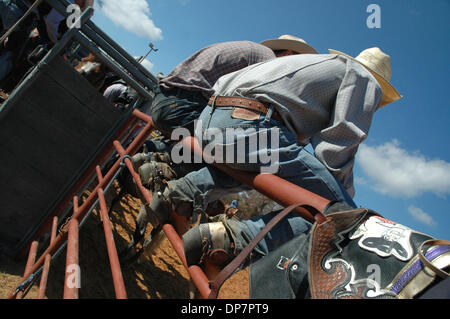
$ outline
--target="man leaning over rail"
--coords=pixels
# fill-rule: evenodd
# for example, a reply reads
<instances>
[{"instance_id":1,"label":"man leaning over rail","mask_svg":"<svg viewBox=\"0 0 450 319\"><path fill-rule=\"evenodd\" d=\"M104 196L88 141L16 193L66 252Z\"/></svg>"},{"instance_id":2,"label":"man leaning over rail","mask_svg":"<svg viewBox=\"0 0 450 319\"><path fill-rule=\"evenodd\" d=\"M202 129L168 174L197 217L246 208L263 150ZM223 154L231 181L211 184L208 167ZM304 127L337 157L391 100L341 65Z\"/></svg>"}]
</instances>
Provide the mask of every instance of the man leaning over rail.
<instances>
[{"instance_id":1,"label":"man leaning over rail","mask_svg":"<svg viewBox=\"0 0 450 319\"><path fill-rule=\"evenodd\" d=\"M237 41L217 43L206 47L198 51L175 67L169 75L160 79L160 91L156 96L149 112L157 128L169 137L174 129L181 127L187 128L193 135L194 131L194 121L198 119L213 93L213 87L216 81L222 76L244 68L257 63L273 59L280 56L296 54L317 53L315 49L310 46L302 39L288 35L283 35L279 39L263 41L261 44L249 41Z\"/></svg>"},{"instance_id":2,"label":"man leaning over rail","mask_svg":"<svg viewBox=\"0 0 450 319\"><path fill-rule=\"evenodd\" d=\"M328 55L308 55L287 57L245 69L219 79L215 87L216 103L222 101L222 96L227 97L238 95L244 99L251 99L263 103L265 109L273 112L278 119L273 115L267 121L267 113L254 120L241 119L231 115L239 109L231 104L231 107L210 105L200 116L204 132L210 128L225 128L232 125L254 125L258 127L257 134L274 129L279 131L279 148L274 150L269 144L267 150L278 154L278 176L332 201L344 202L351 207L357 207L352 199L354 195L353 176L354 160L359 144L366 139L375 111L400 98L399 94L389 82L391 75L390 57L378 48L371 48L361 52L356 59L332 49ZM265 255L280 244L297 235L310 229L310 225L302 219L293 214L288 216L272 235L261 241L257 248L261 255ZM252 238L263 228L271 215L240 224L235 234L245 234L241 239L245 244L245 239ZM245 170L247 166L237 163L226 163L232 168ZM314 156L306 151L305 147L309 142L313 148ZM191 186L193 179L186 175L185 183ZM235 136L236 140L247 137Z\"/></svg>"},{"instance_id":3,"label":"man leaning over rail","mask_svg":"<svg viewBox=\"0 0 450 319\"><path fill-rule=\"evenodd\" d=\"M208 104L208 100L214 92L213 87L217 80L222 76L260 62L272 60L279 57L302 54L314 54L318 52L302 39L291 35L284 35L276 39L265 40L261 44L248 41L241 41L225 42L211 45L198 51L178 65L169 75L160 79L160 92L156 95L149 112L157 128L170 138L172 132L178 128L186 128L192 136L194 132L194 123ZM199 179L210 181L210 174L214 175L215 184L231 190L242 190L240 183L219 171L208 167L199 174L204 176ZM132 240L133 244L141 239L148 221L148 214L145 213L145 209L141 209L137 222L137 228ZM150 140L146 143L149 152L170 152L170 146L163 142L156 145ZM202 195L194 200L200 202L197 206L206 209L207 204L203 205ZM191 171L205 165L186 165L186 170ZM182 214L191 214L192 208ZM148 180L148 176L141 176L143 180ZM139 158L143 157L138 154Z\"/></svg>"},{"instance_id":4,"label":"man leaning over rail","mask_svg":"<svg viewBox=\"0 0 450 319\"><path fill-rule=\"evenodd\" d=\"M224 131L231 127L253 127L256 140L262 135L275 130L279 136L278 141L271 141L262 149L255 152L277 154L278 160L274 164L278 176L330 200L343 202L352 207L357 207L352 199L354 194L353 181L353 168L355 155L359 145L367 137L374 113L380 108L400 98L399 94L389 82L391 76L390 57L377 48L365 49L356 59L332 50L332 54L287 56L254 65L220 78L214 87L216 99L212 99L199 118L204 132ZM230 190L217 189L216 184L221 185L216 168L207 167L187 175L183 178L170 182L165 192L154 197L146 212L153 222L167 220L168 211L184 202L194 203L192 199L200 196L219 197ZM261 255L266 255L269 249L274 249L280 243L309 229L310 225L300 218L287 218L270 238L275 244L263 240L258 246ZM266 224L263 218L236 224L240 228L235 234L245 234L241 239L254 236ZM225 151L223 161L231 168L261 172L262 163L242 163L228 162ZM252 137L235 129L234 145L238 145L239 140L249 141ZM241 111L243 105L250 101L260 108L254 112L247 108ZM210 140L203 135L204 144L221 146L222 141ZM314 156L304 149L309 142L315 150ZM272 148L271 142L278 142L276 148ZM246 147L247 156L252 147ZM186 249L188 254L190 249L187 242ZM243 246L234 242L235 247ZM226 97L234 97L231 101Z\"/></svg>"}]
</instances>

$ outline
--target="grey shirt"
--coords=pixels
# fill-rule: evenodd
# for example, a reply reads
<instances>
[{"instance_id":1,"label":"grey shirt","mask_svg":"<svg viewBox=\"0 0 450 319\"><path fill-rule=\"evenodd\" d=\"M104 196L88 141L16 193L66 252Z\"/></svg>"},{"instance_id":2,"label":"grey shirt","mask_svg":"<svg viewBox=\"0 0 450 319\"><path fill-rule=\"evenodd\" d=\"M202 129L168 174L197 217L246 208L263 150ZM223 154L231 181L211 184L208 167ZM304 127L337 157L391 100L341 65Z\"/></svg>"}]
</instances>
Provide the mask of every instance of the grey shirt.
<instances>
[{"instance_id":1,"label":"grey shirt","mask_svg":"<svg viewBox=\"0 0 450 319\"><path fill-rule=\"evenodd\" d=\"M103 94L103 95L106 99L112 103L116 103L115 102L119 96L127 90L127 86L123 84L119 83L107 87Z\"/></svg>"},{"instance_id":2,"label":"grey shirt","mask_svg":"<svg viewBox=\"0 0 450 319\"><path fill-rule=\"evenodd\" d=\"M300 144L306 145L310 142L314 149L315 155L342 184L349 194L354 198L353 174L354 158L360 143L366 139L372 120L373 115L381 103L382 91L378 83L371 73L357 62L338 55L316 55L305 54L284 57L253 65L239 71L221 77L214 86L215 95L226 96L237 96L253 98L272 106L278 111L287 127L296 134Z\"/></svg>"}]
</instances>

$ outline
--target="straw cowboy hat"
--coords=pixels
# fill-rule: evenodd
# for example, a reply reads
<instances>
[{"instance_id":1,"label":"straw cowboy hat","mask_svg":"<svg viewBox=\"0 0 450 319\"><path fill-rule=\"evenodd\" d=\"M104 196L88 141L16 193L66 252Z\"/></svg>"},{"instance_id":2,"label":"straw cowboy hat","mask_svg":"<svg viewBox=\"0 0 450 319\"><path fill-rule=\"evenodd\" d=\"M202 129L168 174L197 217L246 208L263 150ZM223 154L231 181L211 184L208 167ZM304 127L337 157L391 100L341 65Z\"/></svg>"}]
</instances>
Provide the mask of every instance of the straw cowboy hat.
<instances>
[{"instance_id":1,"label":"straw cowboy hat","mask_svg":"<svg viewBox=\"0 0 450 319\"><path fill-rule=\"evenodd\" d=\"M377 47L373 47L375 48L370 48L363 51L355 58L352 57L342 52L330 49L328 50L332 54L336 54L344 56L359 63L369 70L375 78L376 78L382 89L383 94L381 103L380 108L385 106L401 98L402 97L390 83L392 73L390 61L390 56L386 54Z\"/></svg>"},{"instance_id":2,"label":"straw cowboy hat","mask_svg":"<svg viewBox=\"0 0 450 319\"><path fill-rule=\"evenodd\" d=\"M291 50L303 54L318 54L318 52L312 47L306 43L303 39L290 35L283 35L276 39L272 39L261 42L261 44L266 46L273 50Z\"/></svg>"}]
</instances>

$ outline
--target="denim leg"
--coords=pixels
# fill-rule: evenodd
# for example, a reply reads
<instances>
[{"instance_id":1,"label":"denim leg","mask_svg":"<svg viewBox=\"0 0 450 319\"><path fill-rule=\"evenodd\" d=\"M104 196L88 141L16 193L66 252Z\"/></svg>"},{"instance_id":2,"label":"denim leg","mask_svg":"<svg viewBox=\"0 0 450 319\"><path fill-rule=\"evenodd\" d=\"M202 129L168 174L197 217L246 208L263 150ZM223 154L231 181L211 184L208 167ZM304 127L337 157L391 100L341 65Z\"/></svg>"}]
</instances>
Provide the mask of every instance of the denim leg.
<instances>
[{"instance_id":1,"label":"denim leg","mask_svg":"<svg viewBox=\"0 0 450 319\"><path fill-rule=\"evenodd\" d=\"M161 153L165 152L170 153L172 145L172 143L170 140L158 139L150 139L146 141L145 140L145 144L148 152L156 152Z\"/></svg>"},{"instance_id":2,"label":"denim leg","mask_svg":"<svg viewBox=\"0 0 450 319\"><path fill-rule=\"evenodd\" d=\"M191 172L182 178L168 182L169 196L175 208L180 202L192 202L194 207L198 207L204 210L209 202L222 198L226 195L243 191L250 189L239 182L221 171L211 166L205 166L199 170Z\"/></svg>"},{"instance_id":3,"label":"denim leg","mask_svg":"<svg viewBox=\"0 0 450 319\"><path fill-rule=\"evenodd\" d=\"M194 121L197 120L206 104L207 103L195 97L191 98L185 96L179 97L175 95L168 94L161 92L155 96L155 99L150 109L150 114L157 128L165 134L170 137L171 133L177 128L181 127L186 128L190 131L192 136L194 132Z\"/></svg>"},{"instance_id":4,"label":"denim leg","mask_svg":"<svg viewBox=\"0 0 450 319\"><path fill-rule=\"evenodd\" d=\"M290 213L284 218L257 244L251 257L251 262L255 261L259 258L268 254L279 247L301 234L309 232L313 225L294 213ZM281 211L275 211L262 216L258 216L248 220L236 221L238 220L229 220L226 222L233 233L236 247L236 254L240 253L264 228L271 219L277 215Z\"/></svg>"},{"instance_id":5,"label":"denim leg","mask_svg":"<svg viewBox=\"0 0 450 319\"><path fill-rule=\"evenodd\" d=\"M332 201L336 200L345 202L354 208L356 205L340 183L316 157L312 155L300 145L296 141L295 135L274 119L264 122L264 116L252 121L232 118L231 113L233 108L216 108L211 116L212 107L207 107L201 114L199 119L202 125L203 143L212 149L214 145L223 151L220 159L230 167L241 170L262 172L263 163L259 159L261 155L270 155L271 165L275 169L274 174L290 182ZM227 155L227 148L234 149L235 155L244 153L245 163L230 161ZM276 144L270 137L261 147L259 140L261 136L270 136L275 129L278 140ZM248 160L257 156L259 160L253 163ZM212 138L203 133L210 131ZM218 139L219 133L222 133L222 139ZM232 131L228 129L242 129ZM241 148L244 143L245 148Z\"/></svg>"},{"instance_id":6,"label":"denim leg","mask_svg":"<svg viewBox=\"0 0 450 319\"><path fill-rule=\"evenodd\" d=\"M289 147L285 148L285 151L281 153L279 171L277 175L282 178L288 181L314 193L331 201L340 201L345 202L356 209L356 205L342 185L328 170L316 157L311 154L303 147L297 144L293 144Z\"/></svg>"},{"instance_id":7,"label":"denim leg","mask_svg":"<svg viewBox=\"0 0 450 319\"><path fill-rule=\"evenodd\" d=\"M256 138L260 132L265 132L274 128L279 128L279 143L267 143L265 151L277 155L278 170L276 175L330 200L344 201L355 208L356 206L351 198L339 182L326 168L319 160L305 150L303 146L296 143L295 136L275 120L265 121L263 116L253 121L231 118L232 108L219 108L211 112L213 108L207 107L200 116L202 128L202 134L208 130L224 133L227 128L255 128L250 134L256 134ZM295 214L291 213L276 225L256 247L252 260L264 256L302 233L309 233L311 224ZM228 220L227 224L231 229L235 238L236 253L240 252L266 225L278 212L273 212L266 215L256 217L246 221ZM249 144L251 140L248 132L240 130L235 132L236 136L230 140L211 139L204 135L200 136L205 144L213 144L219 147L230 144L237 147L237 143L240 139ZM223 159L227 165L244 170L254 170L255 165L243 165L233 162L226 162L227 158L224 154ZM245 152L249 153L251 148L246 144ZM257 161L256 166L262 164Z\"/></svg>"}]
</instances>

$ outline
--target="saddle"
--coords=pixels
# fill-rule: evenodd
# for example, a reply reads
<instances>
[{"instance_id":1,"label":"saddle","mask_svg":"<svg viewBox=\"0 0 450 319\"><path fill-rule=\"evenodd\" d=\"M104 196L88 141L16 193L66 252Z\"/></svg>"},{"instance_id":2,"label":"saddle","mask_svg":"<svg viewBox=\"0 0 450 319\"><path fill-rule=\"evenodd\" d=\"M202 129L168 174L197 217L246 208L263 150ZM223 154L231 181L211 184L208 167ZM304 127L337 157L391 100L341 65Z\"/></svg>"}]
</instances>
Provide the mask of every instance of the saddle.
<instances>
[{"instance_id":1,"label":"saddle","mask_svg":"<svg viewBox=\"0 0 450 319\"><path fill-rule=\"evenodd\" d=\"M447 278L448 274L442 270L450 266L450 242L437 240L431 237L394 222L385 219L377 213L368 209L359 209L329 214L326 222L314 225L310 240L308 259L309 278L310 288L312 298L327 299L359 299L378 298L409 299L417 297L440 280Z\"/></svg>"},{"instance_id":2,"label":"saddle","mask_svg":"<svg viewBox=\"0 0 450 319\"><path fill-rule=\"evenodd\" d=\"M333 203L323 213L315 212L316 222L309 234L303 234L280 247L251 265L250 270L250 297L258 299L290 299L299 298L328 299L370 299L374 298L403 299L417 298L449 276L447 272L450 266L450 242L436 239L384 218L376 212L367 208L353 209L342 203ZM221 284L245 257L262 237L258 236L235 260L225 268L212 285L211 298L216 296ZM284 210L280 215L285 215L299 205ZM264 236L273 225L262 231Z\"/></svg>"}]
</instances>

